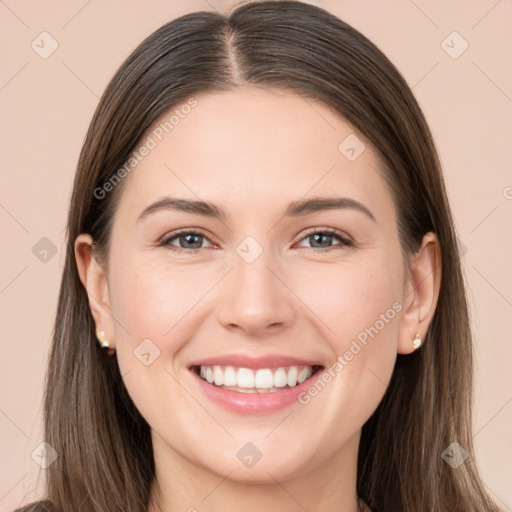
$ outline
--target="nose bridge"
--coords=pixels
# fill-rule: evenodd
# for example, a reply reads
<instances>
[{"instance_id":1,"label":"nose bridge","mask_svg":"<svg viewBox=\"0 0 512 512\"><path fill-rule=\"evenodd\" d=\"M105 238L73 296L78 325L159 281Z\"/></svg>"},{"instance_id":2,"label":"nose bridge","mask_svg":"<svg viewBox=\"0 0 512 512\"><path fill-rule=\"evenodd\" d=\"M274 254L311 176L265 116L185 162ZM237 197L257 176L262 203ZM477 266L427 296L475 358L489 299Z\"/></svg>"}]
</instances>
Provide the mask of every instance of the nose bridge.
<instances>
[{"instance_id":1,"label":"nose bridge","mask_svg":"<svg viewBox=\"0 0 512 512\"><path fill-rule=\"evenodd\" d=\"M255 335L262 335L270 328L275 329L279 326L283 327L291 322L293 315L292 295L280 279L275 274L279 275L279 262L270 249L265 249L253 239L247 238L236 249L233 259L233 269L228 279L226 297L220 312L220 321L227 327L237 326L248 333Z\"/></svg>"}]
</instances>

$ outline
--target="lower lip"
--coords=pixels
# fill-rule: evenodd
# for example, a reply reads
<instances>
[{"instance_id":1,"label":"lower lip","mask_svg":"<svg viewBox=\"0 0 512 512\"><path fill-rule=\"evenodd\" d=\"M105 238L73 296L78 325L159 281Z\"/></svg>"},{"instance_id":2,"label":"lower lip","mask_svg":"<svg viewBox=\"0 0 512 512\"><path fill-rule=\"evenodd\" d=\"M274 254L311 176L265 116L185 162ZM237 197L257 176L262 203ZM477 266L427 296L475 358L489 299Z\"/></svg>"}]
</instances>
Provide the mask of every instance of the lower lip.
<instances>
[{"instance_id":1,"label":"lower lip","mask_svg":"<svg viewBox=\"0 0 512 512\"><path fill-rule=\"evenodd\" d=\"M321 370L316 372L308 379L302 383L292 388L283 389L282 391L263 393L246 393L229 390L212 385L205 381L192 370L190 370L198 383L201 389L208 398L220 405L232 411L240 413L267 413L276 411L284 408L294 403L298 402L298 396L309 388L312 382L316 380Z\"/></svg>"}]
</instances>

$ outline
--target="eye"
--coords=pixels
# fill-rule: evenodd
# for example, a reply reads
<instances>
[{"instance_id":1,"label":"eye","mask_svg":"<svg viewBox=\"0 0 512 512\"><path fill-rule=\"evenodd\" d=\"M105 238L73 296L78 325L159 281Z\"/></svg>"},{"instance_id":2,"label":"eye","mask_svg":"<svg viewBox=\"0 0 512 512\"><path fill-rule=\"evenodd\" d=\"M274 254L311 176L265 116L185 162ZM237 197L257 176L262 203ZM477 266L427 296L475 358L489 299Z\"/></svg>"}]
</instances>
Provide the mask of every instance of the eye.
<instances>
[{"instance_id":1,"label":"eye","mask_svg":"<svg viewBox=\"0 0 512 512\"><path fill-rule=\"evenodd\" d=\"M192 230L181 230L183 231L176 232L165 238L160 242L159 246L166 246L175 251L190 251L194 252L202 248L202 244L203 240L209 240L203 233ZM170 243L177 239L178 240L179 246Z\"/></svg>"},{"instance_id":2,"label":"eye","mask_svg":"<svg viewBox=\"0 0 512 512\"><path fill-rule=\"evenodd\" d=\"M330 228L313 228L307 232L306 235L299 241L309 240L312 244L312 248L316 251L325 252L335 248L338 246L345 246L352 247L355 245L353 241L349 239L340 232ZM327 244L332 244L333 239L338 239L340 243L328 246Z\"/></svg>"},{"instance_id":3,"label":"eye","mask_svg":"<svg viewBox=\"0 0 512 512\"><path fill-rule=\"evenodd\" d=\"M301 238L299 242L308 240L312 243L314 251L325 252L340 246L340 248L345 246L350 247L355 246L354 242L336 230L329 228L312 228L306 232L306 235ZM163 239L158 246L164 246L174 251L181 252L197 252L199 249L206 248L202 246L204 240L209 240L203 233L190 229L186 229L171 234ZM337 239L340 243L332 245L333 239ZM177 240L179 245L172 243Z\"/></svg>"}]
</instances>

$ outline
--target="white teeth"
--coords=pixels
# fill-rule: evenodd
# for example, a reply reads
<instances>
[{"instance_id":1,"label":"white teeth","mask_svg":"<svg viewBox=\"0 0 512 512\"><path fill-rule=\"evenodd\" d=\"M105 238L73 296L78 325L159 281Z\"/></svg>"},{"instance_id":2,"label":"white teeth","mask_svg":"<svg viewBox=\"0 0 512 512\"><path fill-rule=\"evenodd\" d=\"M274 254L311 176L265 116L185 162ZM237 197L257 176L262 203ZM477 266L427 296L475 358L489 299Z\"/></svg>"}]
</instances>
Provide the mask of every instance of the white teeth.
<instances>
[{"instance_id":1,"label":"white teeth","mask_svg":"<svg viewBox=\"0 0 512 512\"><path fill-rule=\"evenodd\" d=\"M279 368L275 371L274 376L274 386L279 388L281 387L285 387L287 384L287 376L285 371L284 368Z\"/></svg>"},{"instance_id":2,"label":"white teeth","mask_svg":"<svg viewBox=\"0 0 512 512\"><path fill-rule=\"evenodd\" d=\"M311 367L305 367L305 368L301 370L301 371L298 375L297 382L300 384L306 380L312 375L312 371Z\"/></svg>"},{"instance_id":3,"label":"white teeth","mask_svg":"<svg viewBox=\"0 0 512 512\"><path fill-rule=\"evenodd\" d=\"M287 376L287 382L288 386L292 387L296 385L297 384L298 368L294 366L289 369Z\"/></svg>"},{"instance_id":4,"label":"white teeth","mask_svg":"<svg viewBox=\"0 0 512 512\"><path fill-rule=\"evenodd\" d=\"M251 369L245 368L239 368L237 371L237 386L243 388L254 388L254 382L255 380L254 373Z\"/></svg>"},{"instance_id":5,"label":"white teeth","mask_svg":"<svg viewBox=\"0 0 512 512\"><path fill-rule=\"evenodd\" d=\"M224 381L224 376L222 370L219 366L215 366L213 367L214 377L214 381L216 386L220 386L223 385Z\"/></svg>"},{"instance_id":6,"label":"white teeth","mask_svg":"<svg viewBox=\"0 0 512 512\"><path fill-rule=\"evenodd\" d=\"M247 388L245 389L240 387L236 390L239 392L246 393L253 393L252 388Z\"/></svg>"},{"instance_id":7,"label":"white teeth","mask_svg":"<svg viewBox=\"0 0 512 512\"><path fill-rule=\"evenodd\" d=\"M255 380L255 386L253 387L260 388L273 388L273 377L271 369L260 369L256 371Z\"/></svg>"},{"instance_id":8,"label":"white teeth","mask_svg":"<svg viewBox=\"0 0 512 512\"><path fill-rule=\"evenodd\" d=\"M224 385L227 386L236 386L237 384L237 378L236 373L233 367L231 366L226 366L224 370Z\"/></svg>"},{"instance_id":9,"label":"white teeth","mask_svg":"<svg viewBox=\"0 0 512 512\"><path fill-rule=\"evenodd\" d=\"M214 365L212 366L201 366L199 373L200 377L209 383L226 388L231 388L237 391L251 393L255 392L264 393L279 391L278 388L293 387L304 382L313 374L313 366L300 367L294 366L271 369L267 368L255 370L247 368L235 368L232 366L224 366Z\"/></svg>"}]
</instances>

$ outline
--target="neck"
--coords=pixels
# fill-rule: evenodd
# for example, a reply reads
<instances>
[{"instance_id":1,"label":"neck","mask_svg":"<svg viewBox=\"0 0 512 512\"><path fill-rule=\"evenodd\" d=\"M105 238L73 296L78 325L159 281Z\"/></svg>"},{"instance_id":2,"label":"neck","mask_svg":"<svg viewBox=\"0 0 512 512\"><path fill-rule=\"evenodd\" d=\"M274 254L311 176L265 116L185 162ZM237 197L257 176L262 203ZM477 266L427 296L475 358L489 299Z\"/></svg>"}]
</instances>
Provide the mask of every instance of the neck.
<instances>
[{"instance_id":1,"label":"neck","mask_svg":"<svg viewBox=\"0 0 512 512\"><path fill-rule=\"evenodd\" d=\"M147 512L238 512L242 507L245 512L260 512L268 510L278 510L282 512L296 512L301 509L310 512L358 512L369 510L357 499L356 488L357 456L359 433L352 439L347 441L340 450L316 467L297 468L293 475L286 478L276 478L270 468L261 472L258 480L242 481L236 479L236 468L218 468L218 473L203 465L195 464L180 455L153 432L153 446L155 458L155 480L151 493L151 504Z\"/></svg>"}]
</instances>

